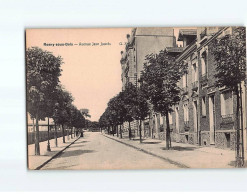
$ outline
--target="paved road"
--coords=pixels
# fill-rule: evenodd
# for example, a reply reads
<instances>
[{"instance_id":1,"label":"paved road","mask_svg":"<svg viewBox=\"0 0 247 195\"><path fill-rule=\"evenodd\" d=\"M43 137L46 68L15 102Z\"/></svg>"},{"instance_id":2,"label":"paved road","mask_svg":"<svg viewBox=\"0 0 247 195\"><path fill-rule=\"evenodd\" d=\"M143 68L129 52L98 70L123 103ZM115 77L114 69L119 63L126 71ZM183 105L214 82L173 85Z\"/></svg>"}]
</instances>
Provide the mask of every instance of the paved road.
<instances>
[{"instance_id":1,"label":"paved road","mask_svg":"<svg viewBox=\"0 0 247 195\"><path fill-rule=\"evenodd\" d=\"M148 169L171 168L179 168L175 165L171 164L168 162L144 153L121 143L115 141L104 136L100 133L96 132L84 132L84 138L81 138L78 140L61 154L60 156L54 159L42 168L43 170L50 169Z\"/></svg>"}]
</instances>

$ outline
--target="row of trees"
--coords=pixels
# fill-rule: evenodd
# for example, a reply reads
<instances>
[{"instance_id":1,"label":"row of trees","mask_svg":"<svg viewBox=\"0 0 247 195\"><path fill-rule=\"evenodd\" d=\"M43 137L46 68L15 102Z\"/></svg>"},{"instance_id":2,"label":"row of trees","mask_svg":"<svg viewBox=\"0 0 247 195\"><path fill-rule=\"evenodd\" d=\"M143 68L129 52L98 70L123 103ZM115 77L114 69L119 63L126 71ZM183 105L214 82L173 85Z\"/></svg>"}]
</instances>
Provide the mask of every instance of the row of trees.
<instances>
[{"instance_id":1,"label":"row of trees","mask_svg":"<svg viewBox=\"0 0 247 195\"><path fill-rule=\"evenodd\" d=\"M172 107L180 101L180 89L177 84L183 75L187 70L187 65L184 63L178 63L175 56L171 56L165 51L160 51L159 54L151 54L146 56L146 62L139 81L139 87L135 87L132 83L127 83L125 90L121 92L110 100L106 109L99 120L101 128L107 128L109 133L110 126L114 133L117 127L125 122L129 122L129 138L131 138L131 129L130 124L132 120L139 120L140 138L141 143L141 122L153 111L165 116L166 120L166 147L168 150L171 146L171 142L169 120L168 113L173 111ZM217 74L215 75L216 79L215 86L226 86L233 90L239 101L239 87L241 82L246 78L246 35L245 28L240 27L234 30L233 34L218 38L213 41L213 48L212 52L215 57ZM239 119L239 102L237 108L236 118ZM120 136L122 139L122 131L120 128ZM239 131L237 137L237 142L239 142L239 136ZM239 128L239 120L238 122L238 130Z\"/></svg>"},{"instance_id":2,"label":"row of trees","mask_svg":"<svg viewBox=\"0 0 247 195\"><path fill-rule=\"evenodd\" d=\"M180 90L177 85L177 83L180 79L186 69L186 65L182 63L177 63L174 56L169 55L166 51L160 51L159 54L151 54L146 56L146 62L144 65L144 69L138 82L139 82L138 87L135 86L131 83L127 83L125 90L121 92L115 97L110 100L107 108L103 114L100 119L100 125L109 129L110 125L113 129L119 125L121 126L124 122L129 122L129 138L131 138L131 128L130 124L133 120L137 120L139 125L140 137L140 142L142 141L141 128L142 122L152 111L157 112L161 114L166 117L167 124L166 137L167 149L171 148L171 143L168 113L172 111L172 106L180 101ZM122 137L122 132L120 128L120 137Z\"/></svg>"},{"instance_id":3,"label":"row of trees","mask_svg":"<svg viewBox=\"0 0 247 195\"><path fill-rule=\"evenodd\" d=\"M99 120L100 126L102 128L107 128L109 134L110 132L110 127L112 130L113 135L116 131L118 136L119 133L121 138L122 138L122 131L121 127L125 121L129 123L129 138L130 140L132 136L131 133L131 127L130 123L134 120L135 120L139 121L140 137L140 143L141 141L141 126L142 122L146 117L149 113L149 109L147 99L147 97L144 91L143 85L140 86L140 88L136 88L132 83L128 83L124 91L119 93L118 95L114 97L108 102L108 106L105 111L102 115ZM120 126L120 130L118 132L118 126Z\"/></svg>"},{"instance_id":4,"label":"row of trees","mask_svg":"<svg viewBox=\"0 0 247 195\"><path fill-rule=\"evenodd\" d=\"M73 127L77 128L83 128L85 125L85 119L84 115L87 116L87 113L82 112L76 108L73 104L73 98L71 94L63 88L60 83L59 78L61 74L61 66L63 62L60 56L56 57L50 52L41 49L37 47L27 48L26 54L27 88L27 110L33 120L34 118L36 122L35 141L35 155L40 155L39 136L39 120L44 120L47 116L48 120L48 143L47 150L50 151L49 136L50 127L49 126L49 118L53 119L55 126L56 146L57 144L57 126L61 125L63 137L63 141L65 144L65 126L71 129L71 132Z\"/></svg>"}]
</instances>

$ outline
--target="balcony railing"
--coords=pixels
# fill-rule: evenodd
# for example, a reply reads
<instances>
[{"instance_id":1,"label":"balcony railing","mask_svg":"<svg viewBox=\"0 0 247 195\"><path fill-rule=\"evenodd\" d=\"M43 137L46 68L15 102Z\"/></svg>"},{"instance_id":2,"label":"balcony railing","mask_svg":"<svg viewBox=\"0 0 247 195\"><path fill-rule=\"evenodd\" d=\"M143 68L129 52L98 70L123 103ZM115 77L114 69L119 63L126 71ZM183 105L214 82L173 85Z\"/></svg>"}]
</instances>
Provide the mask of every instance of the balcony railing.
<instances>
[{"instance_id":1,"label":"balcony railing","mask_svg":"<svg viewBox=\"0 0 247 195\"><path fill-rule=\"evenodd\" d=\"M192 90L197 90L198 88L198 81L194 81L192 84Z\"/></svg>"},{"instance_id":2,"label":"balcony railing","mask_svg":"<svg viewBox=\"0 0 247 195\"><path fill-rule=\"evenodd\" d=\"M185 131L189 131L189 121L184 121L184 129Z\"/></svg>"},{"instance_id":3,"label":"balcony railing","mask_svg":"<svg viewBox=\"0 0 247 195\"><path fill-rule=\"evenodd\" d=\"M188 87L187 86L182 88L182 93L183 95L188 93Z\"/></svg>"},{"instance_id":4,"label":"balcony railing","mask_svg":"<svg viewBox=\"0 0 247 195\"><path fill-rule=\"evenodd\" d=\"M222 123L228 124L226 123L232 123L233 121L233 114L229 114L225 115L221 115L221 119Z\"/></svg>"}]
</instances>

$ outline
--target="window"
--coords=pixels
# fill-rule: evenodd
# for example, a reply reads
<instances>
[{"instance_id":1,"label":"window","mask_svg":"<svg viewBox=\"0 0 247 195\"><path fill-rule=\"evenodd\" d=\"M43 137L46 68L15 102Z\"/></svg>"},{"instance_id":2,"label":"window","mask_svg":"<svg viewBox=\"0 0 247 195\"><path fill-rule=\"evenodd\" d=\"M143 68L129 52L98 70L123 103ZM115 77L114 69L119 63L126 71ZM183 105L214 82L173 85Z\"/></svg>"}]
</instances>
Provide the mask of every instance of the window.
<instances>
[{"instance_id":1,"label":"window","mask_svg":"<svg viewBox=\"0 0 247 195\"><path fill-rule=\"evenodd\" d=\"M206 98L204 97L202 97L202 116L206 116Z\"/></svg>"},{"instance_id":2,"label":"window","mask_svg":"<svg viewBox=\"0 0 247 195\"><path fill-rule=\"evenodd\" d=\"M198 77L197 73L198 71L197 70L197 66L195 62L192 66L192 83L196 81L198 81Z\"/></svg>"},{"instance_id":3,"label":"window","mask_svg":"<svg viewBox=\"0 0 247 195\"><path fill-rule=\"evenodd\" d=\"M183 76L183 88L187 87L188 85L188 74L186 71Z\"/></svg>"},{"instance_id":4,"label":"window","mask_svg":"<svg viewBox=\"0 0 247 195\"><path fill-rule=\"evenodd\" d=\"M188 103L186 103L183 105L184 113L184 122L188 122L189 120L189 114L188 107Z\"/></svg>"},{"instance_id":5,"label":"window","mask_svg":"<svg viewBox=\"0 0 247 195\"><path fill-rule=\"evenodd\" d=\"M233 113L233 107L232 92L230 91L226 92L225 92L221 94L221 116L231 116Z\"/></svg>"},{"instance_id":6,"label":"window","mask_svg":"<svg viewBox=\"0 0 247 195\"><path fill-rule=\"evenodd\" d=\"M202 73L201 71L202 76L205 76L207 72L207 57L206 52L203 52L202 56L201 54L201 63Z\"/></svg>"}]
</instances>

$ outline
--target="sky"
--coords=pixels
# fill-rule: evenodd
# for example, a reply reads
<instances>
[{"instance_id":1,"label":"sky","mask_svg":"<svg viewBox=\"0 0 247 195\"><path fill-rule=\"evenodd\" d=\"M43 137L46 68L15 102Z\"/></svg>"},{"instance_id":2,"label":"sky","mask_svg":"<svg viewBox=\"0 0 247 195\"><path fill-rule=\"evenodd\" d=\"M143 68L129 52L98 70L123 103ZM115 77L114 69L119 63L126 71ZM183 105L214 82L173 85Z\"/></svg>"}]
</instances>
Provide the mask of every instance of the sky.
<instances>
[{"instance_id":1,"label":"sky","mask_svg":"<svg viewBox=\"0 0 247 195\"><path fill-rule=\"evenodd\" d=\"M31 29L26 31L26 47L36 46L51 52L56 56L60 55L63 59L63 63L61 67L63 71L60 80L61 84L71 93L74 98L73 104L79 109L84 108L88 108L91 116L90 121L97 121L105 109L110 98L111 98L121 91L121 66L120 62L121 56L120 52L124 49L124 45L118 44L121 42L126 42L126 34L131 32L131 28L116 28L114 29ZM84 43L91 43L91 46L81 46L77 45L71 46L45 46L44 43L50 44L63 43L71 43L75 44ZM108 43L108 41L111 45L100 46L101 42ZM93 43L99 43L99 45L92 46Z\"/></svg>"},{"instance_id":2,"label":"sky","mask_svg":"<svg viewBox=\"0 0 247 195\"><path fill-rule=\"evenodd\" d=\"M63 71L60 80L65 89L71 93L74 98L73 104L79 109L85 108L89 109L90 119L92 121L97 121L104 111L110 98L118 94L121 90L122 85L121 80L121 66L120 62L121 56L120 52L125 48L124 44L119 44L127 41L126 35L131 33L131 28L108 28L104 29L26 29L26 47L38 47L51 52L56 56L61 56L64 62L61 67ZM174 31L174 34L177 38L178 32L177 27ZM101 42L104 43L111 44L101 46ZM92 43L99 43L99 45L95 45ZM72 42L73 46L70 46Z\"/></svg>"}]
</instances>

